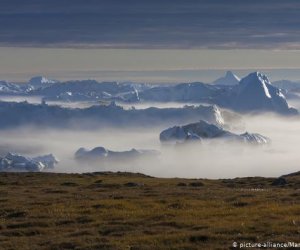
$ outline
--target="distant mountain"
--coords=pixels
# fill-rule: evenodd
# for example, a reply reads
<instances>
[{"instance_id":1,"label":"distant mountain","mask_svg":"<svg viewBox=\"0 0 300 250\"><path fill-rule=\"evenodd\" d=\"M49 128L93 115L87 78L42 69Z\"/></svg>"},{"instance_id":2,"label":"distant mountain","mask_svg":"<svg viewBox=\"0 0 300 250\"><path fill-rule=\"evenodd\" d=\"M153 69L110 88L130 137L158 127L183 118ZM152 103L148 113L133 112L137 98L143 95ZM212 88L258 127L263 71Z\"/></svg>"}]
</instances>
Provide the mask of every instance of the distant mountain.
<instances>
[{"instance_id":1,"label":"distant mountain","mask_svg":"<svg viewBox=\"0 0 300 250\"><path fill-rule=\"evenodd\" d=\"M176 142L199 141L210 139L224 139L232 141L246 143L256 145L267 144L271 141L267 138L259 134L254 134L246 133L238 135L225 130L220 127L206 122L202 120L198 122L182 126L176 126L169 128L165 130L160 133L160 140L163 142Z\"/></svg>"},{"instance_id":2,"label":"distant mountain","mask_svg":"<svg viewBox=\"0 0 300 250\"><path fill-rule=\"evenodd\" d=\"M240 79L240 78L235 75L232 71L227 71L225 76L220 78L219 78L213 82L213 84L218 85L237 85L239 83Z\"/></svg>"},{"instance_id":3,"label":"distant mountain","mask_svg":"<svg viewBox=\"0 0 300 250\"><path fill-rule=\"evenodd\" d=\"M280 90L272 85L267 76L264 75L259 72L254 72L242 79L236 89L237 92L232 104L232 109L242 112L248 112L255 111L260 112L267 111L271 111L283 114L295 114L298 112L294 109L289 107L284 95Z\"/></svg>"}]
</instances>

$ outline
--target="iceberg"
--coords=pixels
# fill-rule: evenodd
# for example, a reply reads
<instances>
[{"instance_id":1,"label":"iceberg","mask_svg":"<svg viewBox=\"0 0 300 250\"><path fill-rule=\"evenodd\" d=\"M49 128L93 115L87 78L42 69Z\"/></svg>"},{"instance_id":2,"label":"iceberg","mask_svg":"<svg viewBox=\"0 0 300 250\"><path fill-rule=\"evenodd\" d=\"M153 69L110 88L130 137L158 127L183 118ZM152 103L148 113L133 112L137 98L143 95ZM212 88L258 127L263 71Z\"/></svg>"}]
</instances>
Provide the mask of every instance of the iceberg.
<instances>
[{"instance_id":1,"label":"iceberg","mask_svg":"<svg viewBox=\"0 0 300 250\"><path fill-rule=\"evenodd\" d=\"M154 150L138 150L133 148L133 149L126 151L112 151L107 149L103 147L97 147L91 150L90 150L83 148L79 148L75 153L75 159L80 161L84 161L109 160L131 160L138 159L144 157L155 157L159 155L160 154L158 151Z\"/></svg>"},{"instance_id":2,"label":"iceberg","mask_svg":"<svg viewBox=\"0 0 300 250\"><path fill-rule=\"evenodd\" d=\"M243 134L236 134L223 129L223 128L206 122L202 120L195 123L188 124L183 126L175 126L162 131L160 134L160 141L164 143L167 142L171 142L180 143L192 141L197 141L201 142L202 140L213 139L223 139L255 145L261 145L270 143L270 139L266 137L256 133L252 134L247 132Z\"/></svg>"},{"instance_id":3,"label":"iceberg","mask_svg":"<svg viewBox=\"0 0 300 250\"><path fill-rule=\"evenodd\" d=\"M35 172L40 172L46 170L53 169L55 166L59 161L51 154L42 156L34 157L32 158L17 154L13 153L6 153L8 154L4 157L0 157L0 171L4 172L9 171Z\"/></svg>"}]
</instances>

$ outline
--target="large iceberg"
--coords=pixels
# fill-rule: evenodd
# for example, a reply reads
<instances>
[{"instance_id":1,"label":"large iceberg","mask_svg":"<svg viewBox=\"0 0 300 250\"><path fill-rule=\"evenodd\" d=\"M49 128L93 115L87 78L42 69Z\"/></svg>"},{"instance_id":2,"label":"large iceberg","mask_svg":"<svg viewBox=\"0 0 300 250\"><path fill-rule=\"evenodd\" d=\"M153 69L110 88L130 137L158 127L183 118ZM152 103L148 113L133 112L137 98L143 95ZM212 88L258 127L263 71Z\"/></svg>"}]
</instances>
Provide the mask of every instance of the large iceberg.
<instances>
[{"instance_id":1,"label":"large iceberg","mask_svg":"<svg viewBox=\"0 0 300 250\"><path fill-rule=\"evenodd\" d=\"M0 116L4 118L0 120L0 128L9 128L26 125L32 125L52 127L67 127L69 126L88 127L92 126L99 127L107 125L112 126L148 126L161 125L168 126L175 123L182 124L183 121L192 122L195 118L207 121L214 124L223 124L224 122L221 112L217 106L205 106L201 105L195 106L188 106L177 108L157 108L153 107L144 109L126 109L117 105L113 102L109 105L97 105L87 108L82 108L73 109L43 104L32 104L25 102L18 103L10 102L0 102Z\"/></svg>"},{"instance_id":2,"label":"large iceberg","mask_svg":"<svg viewBox=\"0 0 300 250\"><path fill-rule=\"evenodd\" d=\"M218 85L236 85L240 82L240 78L233 73L234 72L228 71L227 71L225 76L220 78L219 78L213 82L213 84Z\"/></svg>"},{"instance_id":3,"label":"large iceberg","mask_svg":"<svg viewBox=\"0 0 300 250\"><path fill-rule=\"evenodd\" d=\"M133 149L126 151L112 151L107 149L103 147L97 147L91 150L89 150L84 148L80 148L76 151L75 155L75 159L77 160L84 161L89 160L87 161L94 160L131 160L138 159L142 157L155 157L159 155L159 152L155 150L141 150Z\"/></svg>"},{"instance_id":4,"label":"large iceberg","mask_svg":"<svg viewBox=\"0 0 300 250\"><path fill-rule=\"evenodd\" d=\"M52 155L52 154L41 156L30 158L32 157L28 157L21 155L12 153L8 153L5 157L0 157L0 171L12 171L33 172L40 172L46 170L53 169L54 167L58 162L58 161L55 156Z\"/></svg>"},{"instance_id":5,"label":"large iceberg","mask_svg":"<svg viewBox=\"0 0 300 250\"><path fill-rule=\"evenodd\" d=\"M217 126L206 122L201 120L201 121L194 123L182 126L176 126L169 128L165 130L160 133L160 142L174 142L179 143L191 141L201 141L207 139L226 139L226 140L239 142L256 145L268 144L270 141L270 139L266 137L256 133L252 134L247 132L243 134L236 134L223 129L223 128Z\"/></svg>"},{"instance_id":6,"label":"large iceberg","mask_svg":"<svg viewBox=\"0 0 300 250\"><path fill-rule=\"evenodd\" d=\"M45 88L57 83L60 83L56 80L49 79L43 76L35 76L37 77L33 77L29 80L28 85L30 85L34 89Z\"/></svg>"},{"instance_id":7,"label":"large iceberg","mask_svg":"<svg viewBox=\"0 0 300 250\"><path fill-rule=\"evenodd\" d=\"M214 84L207 84L200 82L173 84L160 84L156 85L112 82L98 82L94 80L59 82L41 77L35 77L30 80L28 84L16 84L4 82L0 82L0 95L15 95L40 96L46 101L59 101L70 102L85 101L100 102L115 101L123 103L162 102L174 102L198 104L203 103L231 109L240 112L274 112L286 115L297 114L296 110L289 107L283 92L269 81L268 77L259 72L254 72L245 77L241 80L231 72L227 71L226 76L215 81Z\"/></svg>"},{"instance_id":8,"label":"large iceberg","mask_svg":"<svg viewBox=\"0 0 300 250\"><path fill-rule=\"evenodd\" d=\"M298 112L294 109L289 107L285 97L281 91L281 90L273 86L266 75L264 75L259 72L255 72L250 74L241 80L237 88L237 93L235 99L233 100L232 107L236 110L242 112L258 111L256 112L270 111L275 112L283 114L295 114Z\"/></svg>"}]
</instances>

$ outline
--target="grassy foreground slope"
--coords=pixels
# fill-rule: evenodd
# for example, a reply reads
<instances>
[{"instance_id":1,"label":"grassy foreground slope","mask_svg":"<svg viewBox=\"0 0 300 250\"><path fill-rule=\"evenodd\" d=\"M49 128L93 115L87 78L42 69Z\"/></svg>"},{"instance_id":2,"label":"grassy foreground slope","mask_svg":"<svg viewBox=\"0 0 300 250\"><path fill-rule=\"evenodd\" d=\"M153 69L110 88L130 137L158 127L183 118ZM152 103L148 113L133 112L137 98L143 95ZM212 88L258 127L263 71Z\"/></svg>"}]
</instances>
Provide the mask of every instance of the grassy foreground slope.
<instances>
[{"instance_id":1,"label":"grassy foreground slope","mask_svg":"<svg viewBox=\"0 0 300 250\"><path fill-rule=\"evenodd\" d=\"M68 174L34 173L0 173L0 249L108 249L230 249L233 242L261 242L270 241L275 242L300 241L300 173L285 177L287 184L283 186L275 186L271 185L274 179L257 177L251 178L239 178L228 180L165 179L153 178L139 174L118 173Z\"/></svg>"}]
</instances>

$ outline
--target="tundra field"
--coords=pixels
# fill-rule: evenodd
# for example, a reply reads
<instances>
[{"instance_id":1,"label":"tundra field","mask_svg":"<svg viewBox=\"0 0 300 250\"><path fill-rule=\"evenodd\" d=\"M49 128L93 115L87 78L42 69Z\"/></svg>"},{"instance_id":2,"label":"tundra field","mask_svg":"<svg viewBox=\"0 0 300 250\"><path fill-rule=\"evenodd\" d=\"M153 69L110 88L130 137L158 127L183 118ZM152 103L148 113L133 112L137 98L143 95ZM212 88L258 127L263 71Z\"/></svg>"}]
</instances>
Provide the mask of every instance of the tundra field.
<instances>
[{"instance_id":1,"label":"tundra field","mask_svg":"<svg viewBox=\"0 0 300 250\"><path fill-rule=\"evenodd\" d=\"M300 173L295 173L279 178L267 178L257 177L213 180L205 179L155 178L141 174L127 173L98 172L81 174L31 173L0 173L0 249L21 249L25 250L44 249L132 249L231 249L234 242L240 243L247 242L294 242L299 243L300 225Z\"/></svg>"}]
</instances>

